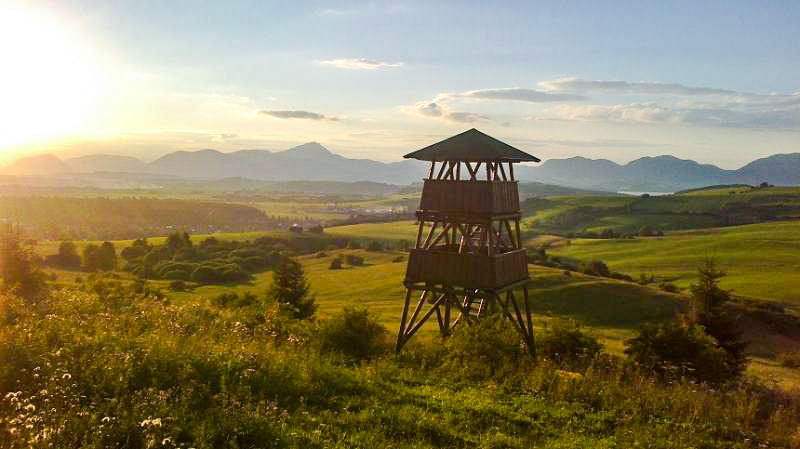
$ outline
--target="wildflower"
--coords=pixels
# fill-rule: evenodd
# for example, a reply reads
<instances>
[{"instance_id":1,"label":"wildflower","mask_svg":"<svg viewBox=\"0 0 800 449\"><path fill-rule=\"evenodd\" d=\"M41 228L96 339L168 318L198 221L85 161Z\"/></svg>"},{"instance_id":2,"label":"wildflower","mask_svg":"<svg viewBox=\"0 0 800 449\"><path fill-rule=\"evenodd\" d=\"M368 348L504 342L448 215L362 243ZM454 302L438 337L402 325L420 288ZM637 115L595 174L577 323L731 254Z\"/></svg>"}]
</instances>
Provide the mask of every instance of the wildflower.
<instances>
[{"instance_id":1,"label":"wildflower","mask_svg":"<svg viewBox=\"0 0 800 449\"><path fill-rule=\"evenodd\" d=\"M71 374L67 373L65 373L62 375L62 379L70 380L71 378Z\"/></svg>"},{"instance_id":2,"label":"wildflower","mask_svg":"<svg viewBox=\"0 0 800 449\"><path fill-rule=\"evenodd\" d=\"M110 422L110 417L106 416L101 419L101 422Z\"/></svg>"},{"instance_id":3,"label":"wildflower","mask_svg":"<svg viewBox=\"0 0 800 449\"><path fill-rule=\"evenodd\" d=\"M36 406L33 404L29 404L24 408L29 412L33 412L36 410Z\"/></svg>"}]
</instances>

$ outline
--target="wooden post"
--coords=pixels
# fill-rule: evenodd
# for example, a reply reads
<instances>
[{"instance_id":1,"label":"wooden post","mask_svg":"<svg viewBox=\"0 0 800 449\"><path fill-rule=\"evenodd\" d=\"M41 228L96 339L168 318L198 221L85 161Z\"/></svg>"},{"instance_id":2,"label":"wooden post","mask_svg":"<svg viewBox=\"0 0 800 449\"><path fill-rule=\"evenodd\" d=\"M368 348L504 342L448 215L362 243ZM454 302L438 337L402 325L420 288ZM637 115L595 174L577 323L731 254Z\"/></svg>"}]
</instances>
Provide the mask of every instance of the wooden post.
<instances>
[{"instance_id":1,"label":"wooden post","mask_svg":"<svg viewBox=\"0 0 800 449\"><path fill-rule=\"evenodd\" d=\"M403 311L402 313L400 329L398 335L396 345L396 353L399 353L405 341L404 337L407 320L408 311L412 289L407 289Z\"/></svg>"}]
</instances>

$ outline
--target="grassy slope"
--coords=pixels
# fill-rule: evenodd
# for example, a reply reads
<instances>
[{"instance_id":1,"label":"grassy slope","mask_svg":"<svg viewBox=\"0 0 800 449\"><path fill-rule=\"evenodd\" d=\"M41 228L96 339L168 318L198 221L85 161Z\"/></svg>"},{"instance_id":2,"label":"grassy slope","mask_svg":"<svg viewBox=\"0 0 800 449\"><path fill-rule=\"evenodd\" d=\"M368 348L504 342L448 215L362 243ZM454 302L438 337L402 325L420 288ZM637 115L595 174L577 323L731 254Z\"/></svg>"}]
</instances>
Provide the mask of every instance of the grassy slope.
<instances>
[{"instance_id":1,"label":"grassy slope","mask_svg":"<svg viewBox=\"0 0 800 449\"><path fill-rule=\"evenodd\" d=\"M688 285L693 277L695 264L707 255L714 255L731 274L725 281L725 287L735 287L742 294L741 286L753 296L762 289L749 286L758 281L774 298L783 299L792 291L792 271L800 267L795 254L800 241L800 223L772 223L716 230L676 233L662 239L646 239L607 241L580 240L555 252L573 257L605 259L613 269L635 275L639 272L655 273L663 277L680 277L678 284ZM621 353L624 340L632 335L635 328L644 321L667 319L674 316L681 302L681 297L639 285L573 273L569 277L559 270L531 265L531 296L534 307L536 327L544 326L551 317L568 317L581 321L601 337L610 353ZM404 290L402 284L406 262L392 263L401 252L369 252L362 250L337 250L320 259L312 255L301 257L319 305L319 316L328 316L350 303L365 303L392 332L400 319ZM411 221L335 227L325 231L333 236L394 241L415 239L416 228ZM189 293L172 293L173 298L180 301L196 297L211 297L228 290L263 292L271 283L271 272L257 274L251 283L225 286L202 286ZM779 367L772 361L761 357L752 364L751 371L777 377L790 384L800 384L800 374ZM341 253L356 253L366 258L365 266L328 270L331 259ZM216 234L217 238L252 239L265 233ZM436 335L435 326L429 325L420 330L419 338L430 339ZM42 242L40 251L47 254L55 252L56 244ZM67 282L79 273L58 272L59 279ZM129 243L116 241L119 250ZM205 237L195 236L196 241Z\"/></svg>"},{"instance_id":2,"label":"grassy slope","mask_svg":"<svg viewBox=\"0 0 800 449\"><path fill-rule=\"evenodd\" d=\"M673 279L677 285L686 286L693 280L695 267L706 258L713 257L728 274L722 281L724 287L733 289L736 293L760 298L781 300L800 306L800 293L797 288L797 274L800 270L800 222L775 222L752 225L671 233L662 238L639 238L632 240L575 240L569 245L563 245L553 250L554 254L585 260L597 259L605 261L612 269L635 276L641 273L652 273L660 278Z\"/></svg>"}]
</instances>

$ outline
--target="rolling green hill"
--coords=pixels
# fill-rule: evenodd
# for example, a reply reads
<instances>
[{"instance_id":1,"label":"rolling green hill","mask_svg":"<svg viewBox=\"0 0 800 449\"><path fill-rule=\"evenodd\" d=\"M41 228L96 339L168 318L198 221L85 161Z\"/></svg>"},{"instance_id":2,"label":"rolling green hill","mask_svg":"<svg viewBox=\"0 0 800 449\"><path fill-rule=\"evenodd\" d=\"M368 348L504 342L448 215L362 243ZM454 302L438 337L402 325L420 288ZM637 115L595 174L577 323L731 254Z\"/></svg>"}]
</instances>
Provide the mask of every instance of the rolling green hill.
<instances>
[{"instance_id":1,"label":"rolling green hill","mask_svg":"<svg viewBox=\"0 0 800 449\"><path fill-rule=\"evenodd\" d=\"M681 286L686 286L694 279L694 269L704 258L713 258L729 274L722 281L724 287L734 289L735 293L759 298L780 300L800 306L800 291L798 287L800 264L800 222L774 222L759 224L691 231L673 232L661 238L646 238L599 240L578 239L556 247L551 252L558 255L583 260L602 259L614 270L635 276L640 273L655 274L658 278L670 280Z\"/></svg>"}]
</instances>

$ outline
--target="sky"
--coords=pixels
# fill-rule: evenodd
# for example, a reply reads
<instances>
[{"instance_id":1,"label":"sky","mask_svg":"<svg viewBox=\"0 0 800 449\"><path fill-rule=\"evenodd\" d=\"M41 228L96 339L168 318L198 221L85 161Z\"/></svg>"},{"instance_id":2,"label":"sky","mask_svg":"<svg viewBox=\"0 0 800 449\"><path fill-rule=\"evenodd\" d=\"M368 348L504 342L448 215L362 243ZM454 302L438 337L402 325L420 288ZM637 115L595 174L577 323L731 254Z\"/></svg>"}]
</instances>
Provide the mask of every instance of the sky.
<instances>
[{"instance_id":1,"label":"sky","mask_svg":"<svg viewBox=\"0 0 800 449\"><path fill-rule=\"evenodd\" d=\"M402 155L473 126L543 159L579 156L625 162L641 157L668 154L732 169L774 153L800 153L800 1L671 1L459 2L167 1L0 0L0 164L31 154L52 153L64 157L98 153L131 155L148 161L173 151L212 148L227 152L243 149L281 150L313 140L346 157L399 161Z\"/></svg>"}]
</instances>

